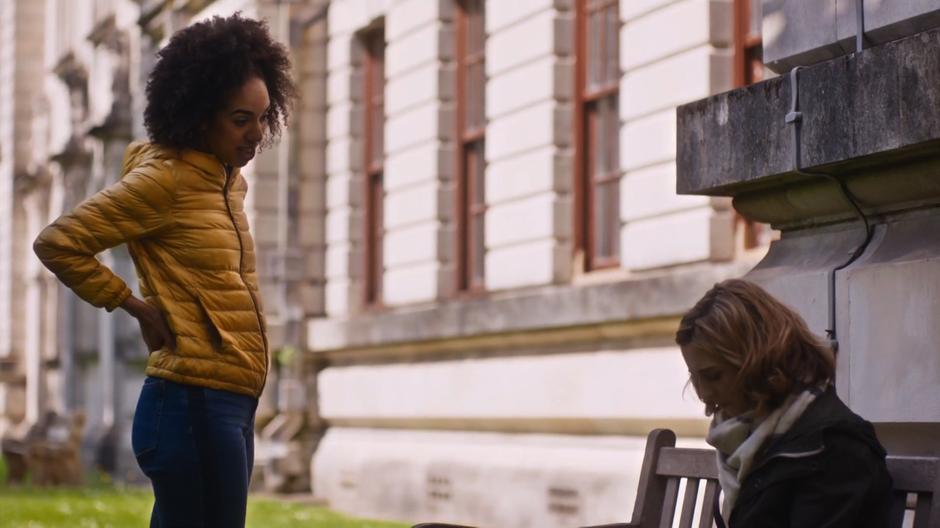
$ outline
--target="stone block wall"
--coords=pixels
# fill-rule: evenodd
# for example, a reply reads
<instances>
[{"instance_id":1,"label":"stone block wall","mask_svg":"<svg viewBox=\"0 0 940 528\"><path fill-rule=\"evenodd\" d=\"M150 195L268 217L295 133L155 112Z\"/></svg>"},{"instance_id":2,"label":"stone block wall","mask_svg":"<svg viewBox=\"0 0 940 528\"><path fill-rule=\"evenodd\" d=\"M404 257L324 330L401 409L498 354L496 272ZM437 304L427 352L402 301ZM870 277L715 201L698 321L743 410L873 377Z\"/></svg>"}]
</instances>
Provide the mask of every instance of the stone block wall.
<instances>
[{"instance_id":1,"label":"stone block wall","mask_svg":"<svg viewBox=\"0 0 940 528\"><path fill-rule=\"evenodd\" d=\"M622 70L620 112L622 121L620 158L624 174L621 181L621 259L625 268L639 270L706 260L730 260L734 254L734 222L729 203L696 196L676 196L675 191L676 167L676 105L730 89L732 85L732 57L730 48L732 35L731 1L718 0L686 0L675 2L649 0L644 2L621 2L621 16L625 19L621 35L621 64Z\"/></svg>"},{"instance_id":2,"label":"stone block wall","mask_svg":"<svg viewBox=\"0 0 940 528\"><path fill-rule=\"evenodd\" d=\"M856 48L856 37L859 27L855 0L807 0L799 2L783 2L763 0L764 61L769 69L781 74L796 66L806 66L853 52ZM940 26L940 6L932 0L907 0L900 2L873 0L862 0L865 47L881 44L932 28Z\"/></svg>"},{"instance_id":3,"label":"stone block wall","mask_svg":"<svg viewBox=\"0 0 940 528\"><path fill-rule=\"evenodd\" d=\"M453 0L336 1L330 3L327 51L325 317L311 319L307 328L310 363L317 366L318 417L327 430L310 463L313 493L340 509L365 515L416 521L444 520L494 526L557 527L628 520L646 432L660 425L700 443L707 426L672 338L678 315L716 281L745 272L733 259L733 218L729 200L676 196L676 105L731 88L731 19L730 0L621 2L620 57L621 269L600 273L576 272L573 244L573 183L575 84L575 1L567 0L486 1L486 47L485 292L475 296L454 296L454 169ZM363 308L362 52L356 35L381 21L386 35L384 304L372 310Z\"/></svg>"},{"instance_id":4,"label":"stone block wall","mask_svg":"<svg viewBox=\"0 0 940 528\"><path fill-rule=\"evenodd\" d=\"M571 153L574 71L572 63L574 22L570 1L538 0L517 3L492 1L486 2L486 115L487 119L486 168L485 281L487 289L496 290L558 283L570 278L572 248Z\"/></svg>"}]
</instances>

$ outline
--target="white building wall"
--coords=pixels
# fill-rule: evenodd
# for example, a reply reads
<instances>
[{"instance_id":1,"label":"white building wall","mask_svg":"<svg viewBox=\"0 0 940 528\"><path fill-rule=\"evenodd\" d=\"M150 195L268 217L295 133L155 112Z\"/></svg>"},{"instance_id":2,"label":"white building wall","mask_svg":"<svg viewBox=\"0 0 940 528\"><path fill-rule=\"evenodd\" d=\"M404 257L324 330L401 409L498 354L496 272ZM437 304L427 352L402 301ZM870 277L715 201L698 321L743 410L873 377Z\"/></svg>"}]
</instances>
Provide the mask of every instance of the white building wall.
<instances>
[{"instance_id":1,"label":"white building wall","mask_svg":"<svg viewBox=\"0 0 940 528\"><path fill-rule=\"evenodd\" d=\"M449 261L451 240L449 220L454 201L449 182L450 168L444 160L452 157L449 143L454 125L450 104L453 89L451 76L446 74L446 63L452 56L451 2L443 0L409 0L390 7L391 3L344 0L331 3L329 19L327 143L326 311L331 316L346 316L363 308L363 200L364 182L362 172L362 55L356 33L383 19L386 42L385 61L385 143L384 182L385 188L383 305L394 306L431 301L447 296L452 280Z\"/></svg>"},{"instance_id":2,"label":"white building wall","mask_svg":"<svg viewBox=\"0 0 940 528\"><path fill-rule=\"evenodd\" d=\"M688 378L681 356L670 346L622 350L605 348L591 353L568 353L532 356L496 357L471 361L453 360L415 364L345 366L328 369L320 378L322 416L327 419L373 418L394 419L426 419L458 416L465 419L589 419L696 420L701 418L702 406L691 387L686 390ZM366 398L359 396L363 387L371 387L371 391L382 397Z\"/></svg>"},{"instance_id":3,"label":"white building wall","mask_svg":"<svg viewBox=\"0 0 940 528\"><path fill-rule=\"evenodd\" d=\"M24 351L31 334L25 311L27 300L27 261L21 256L31 248L25 240L29 233L25 205L16 192L25 182L16 180L25 176L30 167L32 117L43 74L43 18L46 6L44 2L8 1L0 3L0 358L12 360L13 375L17 376L34 371L27 362ZM36 420L36 412L25 403L26 394L10 386L1 386L0 391L0 414L15 420L22 417L25 410L28 419ZM0 419L0 434L10 423Z\"/></svg>"},{"instance_id":4,"label":"white building wall","mask_svg":"<svg viewBox=\"0 0 940 528\"><path fill-rule=\"evenodd\" d=\"M407 326L411 311L432 310L425 303L449 298L453 256L451 179L454 167L451 68L453 6L449 0L405 0L396 3L341 0L331 3L328 54L326 319L310 324L309 343L314 352L337 354L317 376L319 414L329 427L311 462L313 492L338 508L358 514L415 521L441 520L499 526L556 527L628 520L630 516L646 430L667 425L700 442L706 426L700 403L686 386L687 372L668 331L649 342L616 345L599 341L545 350L544 343L519 351L525 332L505 336L507 349L447 351L452 342L442 342L440 358L430 353L420 361L361 358L357 349L346 356L332 345L354 339L343 335L346 320L399 319ZM573 277L572 219L574 71L574 0L489 0L486 4L486 288L490 294L478 302L517 295L563 295ZM725 203L675 195L675 106L730 87L730 0L622 2L620 103L622 266L631 271L731 258L731 215ZM360 314L362 291L361 73L354 34L384 16L386 36L385 308ZM374 342L409 357L430 343ZM441 325L473 325L457 316ZM494 308L493 321L513 315ZM638 302L657 304L660 291Z\"/></svg>"},{"instance_id":5,"label":"white building wall","mask_svg":"<svg viewBox=\"0 0 940 528\"><path fill-rule=\"evenodd\" d=\"M573 74L571 61L573 24L570 0L528 0L520 3L489 0L486 4L486 68L487 72L486 113L488 121L486 143L486 195L485 242L486 246L485 277L487 290L496 290L550 284L567 280L571 271L571 201L568 194L571 178L570 150Z\"/></svg>"},{"instance_id":6,"label":"white building wall","mask_svg":"<svg viewBox=\"0 0 940 528\"><path fill-rule=\"evenodd\" d=\"M325 269L326 281L325 304L327 314L332 317L345 317L360 306L364 291L361 284L363 251L362 244L363 215L361 210L363 179L361 173L361 110L359 98L361 80L358 68L361 58L355 49L355 32L384 16L386 2L373 2L346 0L331 3L328 22L329 39L327 54L327 78L326 213L326 244Z\"/></svg>"},{"instance_id":7,"label":"white building wall","mask_svg":"<svg viewBox=\"0 0 940 528\"><path fill-rule=\"evenodd\" d=\"M12 267L13 189L13 159L9 152L0 152L0 356L8 356L11 352L12 346L11 307ZM9 149L13 142L14 107L13 94L15 78L15 30L16 26L14 2L0 2L0 145L5 150Z\"/></svg>"},{"instance_id":8,"label":"white building wall","mask_svg":"<svg viewBox=\"0 0 940 528\"><path fill-rule=\"evenodd\" d=\"M385 216L383 300L385 305L394 306L437 300L447 295L452 279L449 263L451 250L449 224L454 199L450 182L451 171L438 171L447 165L425 162L427 155L432 159L446 156L453 151L450 142L454 129L452 71L446 63L453 58L452 5L449 1L409 0L396 5L386 14L386 76L385 107L386 115L385 138Z\"/></svg>"},{"instance_id":9,"label":"white building wall","mask_svg":"<svg viewBox=\"0 0 940 528\"><path fill-rule=\"evenodd\" d=\"M623 72L620 95L621 132L620 136L622 176L621 183L621 263L627 269L640 270L707 260L730 260L734 251L734 214L727 203L700 196L679 196L675 195L676 106L732 88L732 56L730 48L732 35L731 0L621 0L622 20L620 61Z\"/></svg>"}]
</instances>

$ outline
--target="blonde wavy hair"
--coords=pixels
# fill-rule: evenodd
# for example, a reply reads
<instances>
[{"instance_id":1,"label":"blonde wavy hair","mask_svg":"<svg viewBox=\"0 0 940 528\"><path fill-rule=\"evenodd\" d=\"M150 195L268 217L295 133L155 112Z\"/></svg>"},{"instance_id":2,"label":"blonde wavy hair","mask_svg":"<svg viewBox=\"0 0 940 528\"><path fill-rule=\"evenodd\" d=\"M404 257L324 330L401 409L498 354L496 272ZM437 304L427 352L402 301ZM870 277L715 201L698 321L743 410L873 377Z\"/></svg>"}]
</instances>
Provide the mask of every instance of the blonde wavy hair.
<instances>
[{"instance_id":1,"label":"blonde wavy hair","mask_svg":"<svg viewBox=\"0 0 940 528\"><path fill-rule=\"evenodd\" d=\"M734 367L737 371L734 388L754 404L757 415L763 415L779 407L789 395L804 388L826 384L834 378L835 358L832 349L811 332L801 316L755 284L741 279L730 279L715 285L683 316L676 334L676 343L686 351L701 351Z\"/></svg>"}]
</instances>

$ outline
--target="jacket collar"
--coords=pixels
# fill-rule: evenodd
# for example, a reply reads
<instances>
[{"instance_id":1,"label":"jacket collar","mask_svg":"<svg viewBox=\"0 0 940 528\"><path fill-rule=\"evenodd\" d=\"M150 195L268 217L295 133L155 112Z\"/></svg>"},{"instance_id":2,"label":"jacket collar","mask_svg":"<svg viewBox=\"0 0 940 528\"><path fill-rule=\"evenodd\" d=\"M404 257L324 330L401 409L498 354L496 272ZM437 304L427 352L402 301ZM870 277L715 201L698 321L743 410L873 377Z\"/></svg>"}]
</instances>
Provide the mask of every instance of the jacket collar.
<instances>
[{"instance_id":1,"label":"jacket collar","mask_svg":"<svg viewBox=\"0 0 940 528\"><path fill-rule=\"evenodd\" d=\"M214 155L196 150L186 148L178 151L177 157L182 161L195 167L218 183L220 186L224 186L228 180L224 164ZM236 166L231 169L232 182L238 176L239 170Z\"/></svg>"},{"instance_id":2,"label":"jacket collar","mask_svg":"<svg viewBox=\"0 0 940 528\"><path fill-rule=\"evenodd\" d=\"M211 154L192 149L180 149L168 147L155 143L143 141L138 141L130 143L125 151L122 174L126 174L133 168L149 161L160 160L171 160L178 159L196 168L208 179L218 184L223 189L227 181L235 181L239 173L238 167L233 167L230 180L227 176L224 165L218 158Z\"/></svg>"}]
</instances>

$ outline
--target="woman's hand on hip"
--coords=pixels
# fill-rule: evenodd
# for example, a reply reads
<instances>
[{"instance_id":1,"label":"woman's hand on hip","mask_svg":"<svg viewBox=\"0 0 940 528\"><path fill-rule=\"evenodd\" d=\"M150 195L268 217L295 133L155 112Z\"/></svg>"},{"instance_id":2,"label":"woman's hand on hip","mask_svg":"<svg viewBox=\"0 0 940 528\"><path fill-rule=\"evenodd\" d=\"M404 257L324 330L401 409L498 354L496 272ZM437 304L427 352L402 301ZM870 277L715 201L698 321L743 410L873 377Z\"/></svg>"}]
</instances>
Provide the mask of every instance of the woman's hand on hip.
<instances>
[{"instance_id":1,"label":"woman's hand on hip","mask_svg":"<svg viewBox=\"0 0 940 528\"><path fill-rule=\"evenodd\" d=\"M142 336L150 353L165 347L175 352L175 338L163 313L157 308L131 295L120 306L137 320L140 326Z\"/></svg>"}]
</instances>

